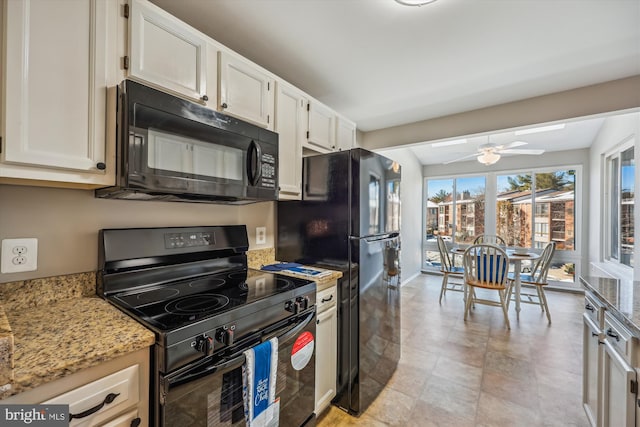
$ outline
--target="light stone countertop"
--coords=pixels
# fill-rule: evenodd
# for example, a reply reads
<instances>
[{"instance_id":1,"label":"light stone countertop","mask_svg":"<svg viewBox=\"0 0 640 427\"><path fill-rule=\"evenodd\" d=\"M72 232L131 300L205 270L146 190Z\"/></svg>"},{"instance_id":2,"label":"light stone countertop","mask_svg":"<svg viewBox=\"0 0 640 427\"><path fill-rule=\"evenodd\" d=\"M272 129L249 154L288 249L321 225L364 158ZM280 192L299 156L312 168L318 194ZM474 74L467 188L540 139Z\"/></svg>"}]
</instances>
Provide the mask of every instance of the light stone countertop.
<instances>
[{"instance_id":1,"label":"light stone countertop","mask_svg":"<svg viewBox=\"0 0 640 427\"><path fill-rule=\"evenodd\" d=\"M124 355L154 345L155 334L95 294L96 272L89 272L0 284L0 368L8 382L0 382L0 400L46 383Z\"/></svg>"},{"instance_id":2,"label":"light stone countertop","mask_svg":"<svg viewBox=\"0 0 640 427\"><path fill-rule=\"evenodd\" d=\"M311 278L308 276L300 274L286 272L284 271L276 273L279 274L316 281L316 291L318 292L335 285L337 280L343 276L342 272L320 268L312 266L311 269L322 271L330 271L331 274L324 276ZM251 250L247 252L248 262L249 268L259 270L262 266L277 263L275 259L275 252L274 248Z\"/></svg>"},{"instance_id":3,"label":"light stone countertop","mask_svg":"<svg viewBox=\"0 0 640 427\"><path fill-rule=\"evenodd\" d=\"M604 303L609 311L633 333L633 335L640 339L640 281L624 280L591 276L581 276L580 281L586 289L592 291L598 299Z\"/></svg>"}]
</instances>

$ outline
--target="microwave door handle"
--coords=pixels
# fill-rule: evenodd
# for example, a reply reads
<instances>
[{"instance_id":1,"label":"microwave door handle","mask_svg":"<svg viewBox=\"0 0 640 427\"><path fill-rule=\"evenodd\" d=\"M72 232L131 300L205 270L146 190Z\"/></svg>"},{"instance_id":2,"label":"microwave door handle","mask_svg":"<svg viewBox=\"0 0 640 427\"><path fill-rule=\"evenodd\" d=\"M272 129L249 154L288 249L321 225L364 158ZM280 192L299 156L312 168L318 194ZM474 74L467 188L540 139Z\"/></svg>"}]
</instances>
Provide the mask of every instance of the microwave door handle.
<instances>
[{"instance_id":1,"label":"microwave door handle","mask_svg":"<svg viewBox=\"0 0 640 427\"><path fill-rule=\"evenodd\" d=\"M261 176L261 156L262 158L261 148L259 144L252 140L249 147L247 158L247 174L250 185L256 186L258 183Z\"/></svg>"}]
</instances>

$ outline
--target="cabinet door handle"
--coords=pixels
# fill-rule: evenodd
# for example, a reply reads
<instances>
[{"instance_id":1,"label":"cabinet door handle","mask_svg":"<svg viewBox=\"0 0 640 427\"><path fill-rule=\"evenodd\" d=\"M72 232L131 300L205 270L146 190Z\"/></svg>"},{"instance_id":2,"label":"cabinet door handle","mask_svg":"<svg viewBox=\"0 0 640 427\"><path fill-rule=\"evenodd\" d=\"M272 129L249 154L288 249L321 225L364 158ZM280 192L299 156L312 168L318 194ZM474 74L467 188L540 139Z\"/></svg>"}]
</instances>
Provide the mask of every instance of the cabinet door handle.
<instances>
[{"instance_id":1,"label":"cabinet door handle","mask_svg":"<svg viewBox=\"0 0 640 427\"><path fill-rule=\"evenodd\" d=\"M229 108L228 107L227 103L222 103L221 106L222 110L223 109Z\"/></svg>"},{"instance_id":2,"label":"cabinet door handle","mask_svg":"<svg viewBox=\"0 0 640 427\"><path fill-rule=\"evenodd\" d=\"M591 335L592 333L592 337L597 337L600 335L598 333L592 332Z\"/></svg>"},{"instance_id":3,"label":"cabinet door handle","mask_svg":"<svg viewBox=\"0 0 640 427\"><path fill-rule=\"evenodd\" d=\"M77 414L69 414L69 419L77 419L86 417L93 414L103 408L107 404L111 403L118 397L120 393L109 393L105 398L103 402L87 410Z\"/></svg>"},{"instance_id":4,"label":"cabinet door handle","mask_svg":"<svg viewBox=\"0 0 640 427\"><path fill-rule=\"evenodd\" d=\"M328 302L332 300L333 298L333 294L328 298L323 298L322 297L321 302L325 303L323 302Z\"/></svg>"},{"instance_id":5,"label":"cabinet door handle","mask_svg":"<svg viewBox=\"0 0 640 427\"><path fill-rule=\"evenodd\" d=\"M210 100L209 99L207 95L206 94L202 96L201 99L201 100L206 101Z\"/></svg>"},{"instance_id":6,"label":"cabinet door handle","mask_svg":"<svg viewBox=\"0 0 640 427\"><path fill-rule=\"evenodd\" d=\"M102 162L98 162L96 165L96 168L99 170L105 170L106 168L106 164Z\"/></svg>"},{"instance_id":7,"label":"cabinet door handle","mask_svg":"<svg viewBox=\"0 0 640 427\"><path fill-rule=\"evenodd\" d=\"M594 308L591 304L587 303L585 306L585 309L589 311L594 312L595 309Z\"/></svg>"},{"instance_id":8,"label":"cabinet door handle","mask_svg":"<svg viewBox=\"0 0 640 427\"><path fill-rule=\"evenodd\" d=\"M133 419L131 422L130 427L138 427L141 423L141 418L138 417L138 418Z\"/></svg>"}]
</instances>

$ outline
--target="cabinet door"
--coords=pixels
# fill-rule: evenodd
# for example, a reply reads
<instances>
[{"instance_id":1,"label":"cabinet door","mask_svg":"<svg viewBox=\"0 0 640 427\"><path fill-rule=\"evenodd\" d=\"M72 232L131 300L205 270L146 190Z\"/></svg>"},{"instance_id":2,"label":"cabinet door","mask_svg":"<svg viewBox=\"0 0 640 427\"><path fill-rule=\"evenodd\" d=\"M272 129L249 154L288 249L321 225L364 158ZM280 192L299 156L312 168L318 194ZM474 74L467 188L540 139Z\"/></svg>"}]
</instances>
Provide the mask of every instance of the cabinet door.
<instances>
[{"instance_id":1,"label":"cabinet door","mask_svg":"<svg viewBox=\"0 0 640 427\"><path fill-rule=\"evenodd\" d=\"M131 4L130 21L130 75L178 93L201 102L211 99L213 103L216 97L210 97L207 92L207 39L194 29L146 0L133 0Z\"/></svg>"},{"instance_id":2,"label":"cabinet door","mask_svg":"<svg viewBox=\"0 0 640 427\"><path fill-rule=\"evenodd\" d=\"M316 332L317 337L316 366L315 413L320 414L329 404L336 394L336 373L337 351L337 316L336 307L334 306L327 310L318 314Z\"/></svg>"},{"instance_id":3,"label":"cabinet door","mask_svg":"<svg viewBox=\"0 0 640 427\"><path fill-rule=\"evenodd\" d=\"M600 400L599 395L601 384L601 376L602 346L600 345L601 333L600 329L585 314L583 317L583 406L589 422L592 427L599 427L601 424L599 418L599 406Z\"/></svg>"},{"instance_id":4,"label":"cabinet door","mask_svg":"<svg viewBox=\"0 0 640 427\"><path fill-rule=\"evenodd\" d=\"M273 130L274 82L267 74L255 66L245 61L240 57L224 52L219 52L219 58L220 69L219 74L219 109L226 113L255 124Z\"/></svg>"},{"instance_id":5,"label":"cabinet door","mask_svg":"<svg viewBox=\"0 0 640 427\"><path fill-rule=\"evenodd\" d=\"M319 147L324 150L331 151L335 150L335 113L327 107L317 102L310 102L308 105L308 121L309 119L307 141L310 145Z\"/></svg>"},{"instance_id":6,"label":"cabinet door","mask_svg":"<svg viewBox=\"0 0 640 427\"><path fill-rule=\"evenodd\" d=\"M276 109L274 129L279 135L279 173L280 199L301 199L302 168L302 144L305 137L306 125L306 109L307 100L301 92L292 87L278 81L276 92Z\"/></svg>"},{"instance_id":7,"label":"cabinet door","mask_svg":"<svg viewBox=\"0 0 640 427\"><path fill-rule=\"evenodd\" d=\"M603 356L603 378L602 427L631 427L635 426L635 410L636 392L634 388L637 388L636 377L636 372L620 354L609 341L609 337L604 340L605 346Z\"/></svg>"},{"instance_id":8,"label":"cabinet door","mask_svg":"<svg viewBox=\"0 0 640 427\"><path fill-rule=\"evenodd\" d=\"M338 150L348 150L355 147L356 137L356 125L352 122L341 117L337 117L336 134L336 144Z\"/></svg>"},{"instance_id":9,"label":"cabinet door","mask_svg":"<svg viewBox=\"0 0 640 427\"><path fill-rule=\"evenodd\" d=\"M97 184L113 184L113 165L106 171L106 143L107 87L114 84L117 57L109 58L115 51L118 3L110 0L77 1L73 0L26 0L5 2L5 33L6 52L3 145L0 175L6 177Z\"/></svg>"}]
</instances>

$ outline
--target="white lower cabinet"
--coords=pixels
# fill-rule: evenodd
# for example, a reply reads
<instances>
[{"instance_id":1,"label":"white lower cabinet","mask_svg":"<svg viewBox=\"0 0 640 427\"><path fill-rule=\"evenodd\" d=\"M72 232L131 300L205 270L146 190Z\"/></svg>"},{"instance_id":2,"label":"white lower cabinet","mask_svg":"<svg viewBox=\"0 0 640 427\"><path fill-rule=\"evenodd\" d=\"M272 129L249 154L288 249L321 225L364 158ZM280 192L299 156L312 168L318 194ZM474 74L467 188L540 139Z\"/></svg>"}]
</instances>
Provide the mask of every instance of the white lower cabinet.
<instances>
[{"instance_id":1,"label":"white lower cabinet","mask_svg":"<svg viewBox=\"0 0 640 427\"><path fill-rule=\"evenodd\" d=\"M636 372L632 364L635 358L636 346L636 338L614 318L610 317L607 312L605 316L603 365L602 427L634 427L636 423L636 411L635 406L637 398L637 381Z\"/></svg>"},{"instance_id":2,"label":"white lower cabinet","mask_svg":"<svg viewBox=\"0 0 640 427\"><path fill-rule=\"evenodd\" d=\"M336 394L337 358L337 321L336 298L337 286L333 286L317 293L316 301L318 309L316 331L316 339L317 343L316 356L315 414L318 415L326 409Z\"/></svg>"},{"instance_id":3,"label":"white lower cabinet","mask_svg":"<svg viewBox=\"0 0 640 427\"><path fill-rule=\"evenodd\" d=\"M146 348L48 383L0 401L0 404L69 404L69 426L74 427L105 426L113 427L120 426L147 426L149 422L149 349Z\"/></svg>"},{"instance_id":4,"label":"white lower cabinet","mask_svg":"<svg viewBox=\"0 0 640 427\"><path fill-rule=\"evenodd\" d=\"M587 291L585 299L585 312L583 316L584 329L583 338L583 405L590 425L594 427L636 427L638 392L638 386L636 369L638 365L637 340L626 327L604 309L604 305Z\"/></svg>"}]
</instances>

